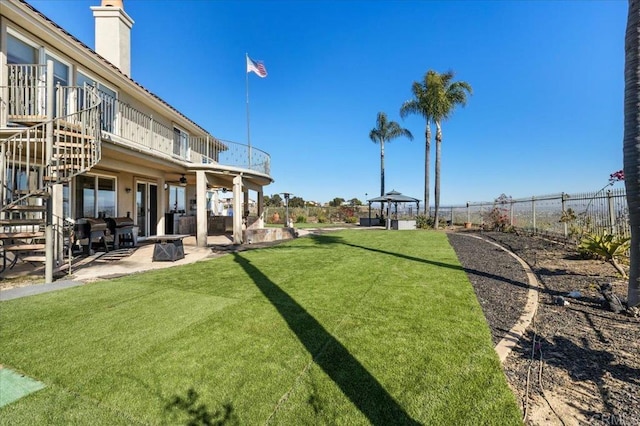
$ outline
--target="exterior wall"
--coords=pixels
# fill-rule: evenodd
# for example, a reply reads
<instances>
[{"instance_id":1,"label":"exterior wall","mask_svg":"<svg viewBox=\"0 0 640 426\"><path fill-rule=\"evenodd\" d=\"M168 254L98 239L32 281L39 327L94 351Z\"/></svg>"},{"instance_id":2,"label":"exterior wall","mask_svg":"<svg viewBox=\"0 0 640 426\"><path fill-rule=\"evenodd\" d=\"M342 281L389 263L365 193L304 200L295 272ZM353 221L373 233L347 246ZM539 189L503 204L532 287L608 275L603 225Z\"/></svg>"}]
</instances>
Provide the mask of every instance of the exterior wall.
<instances>
[{"instance_id":1,"label":"exterior wall","mask_svg":"<svg viewBox=\"0 0 640 426\"><path fill-rule=\"evenodd\" d=\"M23 3L17 0L2 0L0 11L0 140L17 131L16 127L7 128L6 113L1 106L8 98L8 70L6 52L8 30L37 47L40 65L44 63L45 55L49 55L69 66L68 86L78 85L77 76L78 72L110 90L117 92L112 111L116 110L113 131L102 131L102 158L87 174L113 177L116 181L116 216L136 215L136 192L137 182L149 182L158 186L157 233L164 233L164 213L169 210L169 196L164 189L164 183L175 183L182 176L187 176L189 180L186 190L186 214L196 215L196 203L191 202L203 197L207 188L218 188L233 189L237 199L249 189L261 193L263 186L272 182L268 167L270 160L267 153L262 153L266 171L255 171L241 165L223 165L208 161L203 165L203 154L209 154L212 146L223 153L227 147L185 116L152 94L96 55L78 41L74 39ZM188 147L178 155L174 154L173 130L175 126L190 136ZM74 187L77 179L73 178L70 183L70 210L75 213ZM195 175L204 171L205 181L199 177L199 187L204 191L197 191ZM104 123L108 113L106 108L102 108L102 118ZM234 185L235 178L243 175L239 185ZM239 235L239 226L233 235ZM229 150L230 155L239 152ZM256 154L260 150L253 148Z\"/></svg>"}]
</instances>

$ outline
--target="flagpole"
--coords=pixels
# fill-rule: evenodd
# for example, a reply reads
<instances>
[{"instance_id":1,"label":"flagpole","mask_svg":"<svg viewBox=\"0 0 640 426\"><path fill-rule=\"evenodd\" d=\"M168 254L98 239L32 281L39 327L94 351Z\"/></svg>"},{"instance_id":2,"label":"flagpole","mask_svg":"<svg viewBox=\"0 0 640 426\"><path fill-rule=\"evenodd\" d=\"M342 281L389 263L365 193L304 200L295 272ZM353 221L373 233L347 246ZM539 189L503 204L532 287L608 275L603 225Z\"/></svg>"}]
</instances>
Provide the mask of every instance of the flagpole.
<instances>
[{"instance_id":1,"label":"flagpole","mask_svg":"<svg viewBox=\"0 0 640 426\"><path fill-rule=\"evenodd\" d=\"M251 150L250 127L250 119L249 96L249 73L247 68L245 73L246 77L246 104L247 126L247 131L248 153L248 163L250 169L251 167ZM249 60L247 52L245 66L246 68Z\"/></svg>"}]
</instances>

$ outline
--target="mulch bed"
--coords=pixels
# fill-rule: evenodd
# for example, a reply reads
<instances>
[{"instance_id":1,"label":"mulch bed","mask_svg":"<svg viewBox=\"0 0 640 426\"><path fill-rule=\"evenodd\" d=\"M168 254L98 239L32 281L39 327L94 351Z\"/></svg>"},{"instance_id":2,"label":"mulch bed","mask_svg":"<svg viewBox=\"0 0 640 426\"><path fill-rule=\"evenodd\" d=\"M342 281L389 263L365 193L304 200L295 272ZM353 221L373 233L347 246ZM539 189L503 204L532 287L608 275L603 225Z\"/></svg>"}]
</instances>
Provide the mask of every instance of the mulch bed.
<instances>
[{"instance_id":1,"label":"mulch bed","mask_svg":"<svg viewBox=\"0 0 640 426\"><path fill-rule=\"evenodd\" d=\"M617 295L626 295L626 282L622 281L613 267L601 261L580 258L574 247L539 237L497 232L478 232L473 234L502 245L526 261L535 273L542 287L539 296L539 306L532 325L503 365L508 382L521 403L527 425L609 424L628 425L640 424L640 318L610 312L600 297L598 285L611 282ZM506 253L490 244L461 233L449 233L449 239L469 277L489 324L494 342L498 341L515 322L524 303L528 286L525 274L518 262ZM563 296L569 305L554 304L556 296ZM571 299L567 293L578 290L583 296Z\"/></svg>"}]
</instances>

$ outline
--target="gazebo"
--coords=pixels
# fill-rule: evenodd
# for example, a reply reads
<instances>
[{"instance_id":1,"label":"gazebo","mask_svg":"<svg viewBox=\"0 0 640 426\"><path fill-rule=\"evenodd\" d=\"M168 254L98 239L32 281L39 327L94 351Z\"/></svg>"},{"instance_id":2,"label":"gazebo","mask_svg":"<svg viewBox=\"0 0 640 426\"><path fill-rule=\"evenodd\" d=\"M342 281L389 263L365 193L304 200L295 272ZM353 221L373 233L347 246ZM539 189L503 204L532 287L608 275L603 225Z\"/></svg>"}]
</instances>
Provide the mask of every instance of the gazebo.
<instances>
[{"instance_id":1,"label":"gazebo","mask_svg":"<svg viewBox=\"0 0 640 426\"><path fill-rule=\"evenodd\" d=\"M390 214L391 214L391 205L394 204L396 215L398 210L398 203L416 203L416 208L419 213L419 206L420 200L415 198L404 195L399 192L393 190L383 195L384 196L377 197L367 200L369 207L369 226L371 226L371 206L373 202L381 202L381 211L385 202L387 203L386 226L387 229L391 229L392 225ZM409 228L404 228L398 219L394 220L395 224L394 229L415 229L415 219L412 224L404 224L409 226Z\"/></svg>"}]
</instances>

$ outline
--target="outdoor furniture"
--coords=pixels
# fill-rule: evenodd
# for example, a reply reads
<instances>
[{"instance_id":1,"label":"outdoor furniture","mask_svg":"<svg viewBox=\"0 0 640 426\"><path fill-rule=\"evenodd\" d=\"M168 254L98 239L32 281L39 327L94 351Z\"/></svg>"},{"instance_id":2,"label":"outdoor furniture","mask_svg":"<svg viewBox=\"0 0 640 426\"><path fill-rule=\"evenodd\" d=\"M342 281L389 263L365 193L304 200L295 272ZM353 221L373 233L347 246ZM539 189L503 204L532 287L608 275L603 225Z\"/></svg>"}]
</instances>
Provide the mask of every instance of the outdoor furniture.
<instances>
[{"instance_id":1,"label":"outdoor furniture","mask_svg":"<svg viewBox=\"0 0 640 426\"><path fill-rule=\"evenodd\" d=\"M132 218L128 217L119 217L117 218L106 218L105 220L108 228L113 236L113 246L114 250L120 248L120 246L126 246L135 247L137 244L137 231Z\"/></svg>"},{"instance_id":2,"label":"outdoor furniture","mask_svg":"<svg viewBox=\"0 0 640 426\"><path fill-rule=\"evenodd\" d=\"M87 218L81 218L76 221L74 233L75 232L76 239L80 241L84 248L84 253L88 255L93 255L92 243L96 242L104 244L105 251L108 252L107 242L105 237L108 230L107 224L103 219ZM87 240L86 245L82 243L83 240Z\"/></svg>"},{"instance_id":3,"label":"outdoor furniture","mask_svg":"<svg viewBox=\"0 0 640 426\"><path fill-rule=\"evenodd\" d=\"M166 235L149 237L149 239L155 241L153 255L153 261L173 261L185 258L183 243L183 239L190 235L177 235L171 234L173 235Z\"/></svg>"}]
</instances>

